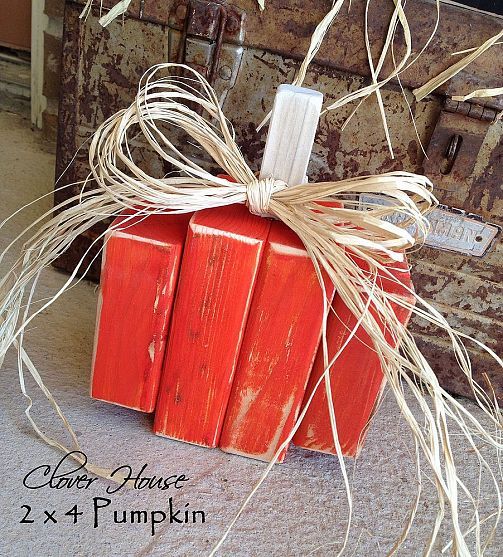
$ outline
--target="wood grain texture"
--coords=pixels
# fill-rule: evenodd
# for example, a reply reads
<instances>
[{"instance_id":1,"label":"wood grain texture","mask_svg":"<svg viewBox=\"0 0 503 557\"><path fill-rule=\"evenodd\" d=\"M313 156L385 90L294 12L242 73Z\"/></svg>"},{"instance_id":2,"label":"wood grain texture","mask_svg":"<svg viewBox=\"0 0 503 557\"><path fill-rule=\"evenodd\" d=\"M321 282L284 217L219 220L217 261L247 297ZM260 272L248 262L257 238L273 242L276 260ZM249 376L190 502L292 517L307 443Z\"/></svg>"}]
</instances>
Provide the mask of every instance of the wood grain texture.
<instances>
[{"instance_id":1,"label":"wood grain texture","mask_svg":"<svg viewBox=\"0 0 503 557\"><path fill-rule=\"evenodd\" d=\"M195 214L190 222L173 317L171 331L155 415L154 430L157 434L209 447L217 446L257 275L271 221L250 214L246 207L235 205L221 208L201 211Z\"/></svg>"},{"instance_id":2,"label":"wood grain texture","mask_svg":"<svg viewBox=\"0 0 503 557\"><path fill-rule=\"evenodd\" d=\"M384 378L379 360L372 348L372 340L360 326L356 333L330 370L330 381L339 439L343 453L348 456L356 456L361 448L367 429L368 423L384 384ZM327 394L324 381L319 387L303 420L293 439L294 444L304 448L336 455L329 415ZM335 312L330 315L327 326L327 337L329 358L334 356L345 342L357 321L340 297L336 293L333 304ZM323 350L320 345L306 391L304 405L324 371ZM379 277L377 282L379 287L386 291L403 297L413 304L413 297L399 284L387 278ZM407 262L401 264L393 263L393 269L401 269L405 272L393 271L393 275L407 287L412 288ZM395 314L403 325L408 323L411 311L392 303ZM388 334L387 339L390 344L397 344Z\"/></svg>"},{"instance_id":3,"label":"wood grain texture","mask_svg":"<svg viewBox=\"0 0 503 557\"><path fill-rule=\"evenodd\" d=\"M152 412L155 406L173 301L186 233L190 215L155 215L142 220L137 218L123 225L127 228L121 231L113 231L109 234L104 253L101 284L98 306L91 390L92 397L146 412ZM125 217L119 217L114 224L119 224Z\"/></svg>"},{"instance_id":4,"label":"wood grain texture","mask_svg":"<svg viewBox=\"0 0 503 557\"><path fill-rule=\"evenodd\" d=\"M272 223L257 281L219 445L222 450L266 461L270 461L289 433L298 415L320 338L323 315L323 295L314 267L300 239L281 222ZM334 293L330 281L326 281L329 297ZM278 461L283 461L286 454L284 449Z\"/></svg>"},{"instance_id":5,"label":"wood grain texture","mask_svg":"<svg viewBox=\"0 0 503 557\"><path fill-rule=\"evenodd\" d=\"M323 95L318 91L282 83L278 88L275 96L269 124L267 138L261 165L260 175L261 179L272 177L278 180L283 180L289 185L294 186L305 182L307 169L310 159L323 101Z\"/></svg>"}]
</instances>

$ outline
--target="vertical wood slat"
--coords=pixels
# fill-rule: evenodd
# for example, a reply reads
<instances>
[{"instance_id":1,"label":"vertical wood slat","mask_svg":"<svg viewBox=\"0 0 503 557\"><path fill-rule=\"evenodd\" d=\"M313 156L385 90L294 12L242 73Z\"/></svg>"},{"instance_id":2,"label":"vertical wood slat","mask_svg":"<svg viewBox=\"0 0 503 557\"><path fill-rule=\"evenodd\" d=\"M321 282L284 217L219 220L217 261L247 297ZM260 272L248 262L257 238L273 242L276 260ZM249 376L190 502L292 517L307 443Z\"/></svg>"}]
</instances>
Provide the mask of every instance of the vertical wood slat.
<instances>
[{"instance_id":1,"label":"vertical wood slat","mask_svg":"<svg viewBox=\"0 0 503 557\"><path fill-rule=\"evenodd\" d=\"M260 262L270 227L270 221L250 214L245 207L226 207L197 213L191 221L182 269L168 350L159 397L154 426L155 432L161 435L210 447L217 446L229 397ZM303 182L322 105L322 95L314 91L281 85L275 98L260 178L271 177L293 184ZM275 300L284 299L271 293L269 302L275 307ZM271 334L271 330L263 340L267 347Z\"/></svg>"},{"instance_id":2,"label":"vertical wood slat","mask_svg":"<svg viewBox=\"0 0 503 557\"><path fill-rule=\"evenodd\" d=\"M361 448L366 434L369 422L384 384L384 378L379 360L374 350L370 337L361 326L330 369L330 382L339 439L343 454L349 456L356 456ZM302 422L293 439L293 443L300 447L325 453L336 454L329 414L327 393L323 380L317 390ZM345 342L357 321L340 297L336 294L333 301L334 311L329 317L327 325L327 338L329 359L335 355ZM414 304L414 297L403 287L412 288L407 262L386 265L401 284L379 275L377 285L387 292L403 298L410 304ZM307 387L303 407L324 370L323 350L320 345ZM392 302L393 311L401 323L406 325L412 312ZM396 345L396 341L387 333L386 337L390 345ZM370 310L379 323L375 310Z\"/></svg>"},{"instance_id":3,"label":"vertical wood slat","mask_svg":"<svg viewBox=\"0 0 503 557\"><path fill-rule=\"evenodd\" d=\"M302 243L297 236L281 223L275 222L271 227L253 301L219 446L225 451L264 460L270 461L289 433L298 413L320 336L323 313L322 291L312 263ZM284 181L290 186L307 181L306 174L323 101L323 94L313 90L284 84L279 86L274 102L260 174L261 179L272 177ZM281 463L287 453L285 449L278 459Z\"/></svg>"},{"instance_id":4,"label":"vertical wood slat","mask_svg":"<svg viewBox=\"0 0 503 557\"><path fill-rule=\"evenodd\" d=\"M125 223L122 216L114 221L114 226L123 222L124 230L113 230L108 234L103 256L102 273L98 306L91 386L91 397L149 413L154 410L172 307L185 238L190 215L153 215L146 218L136 218Z\"/></svg>"},{"instance_id":5,"label":"vertical wood slat","mask_svg":"<svg viewBox=\"0 0 503 557\"><path fill-rule=\"evenodd\" d=\"M299 412L309 375L320 339L323 314L323 293L312 262L299 238L282 223L274 222L271 227L259 273L226 415L219 446L224 451L267 461L271 460L291 430ZM326 281L329 300L333 294L331 281ZM283 461L286 455L287 450L283 450L277 462Z\"/></svg>"},{"instance_id":6,"label":"vertical wood slat","mask_svg":"<svg viewBox=\"0 0 503 557\"><path fill-rule=\"evenodd\" d=\"M217 446L247 317L264 246L270 226L270 220L250 214L245 206L234 205L217 209L199 211L193 217L189 226L170 335L156 410L154 428L155 434L209 447Z\"/></svg>"}]
</instances>

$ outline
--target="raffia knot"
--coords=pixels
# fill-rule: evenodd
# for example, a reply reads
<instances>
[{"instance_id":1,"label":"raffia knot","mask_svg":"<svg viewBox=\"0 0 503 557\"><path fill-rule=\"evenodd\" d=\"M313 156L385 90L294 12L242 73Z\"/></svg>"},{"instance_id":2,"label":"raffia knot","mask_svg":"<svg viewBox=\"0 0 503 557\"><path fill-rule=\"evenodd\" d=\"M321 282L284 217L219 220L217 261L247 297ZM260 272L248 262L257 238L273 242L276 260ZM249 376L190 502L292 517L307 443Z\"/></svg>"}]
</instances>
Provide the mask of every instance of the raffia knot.
<instances>
[{"instance_id":1,"label":"raffia knot","mask_svg":"<svg viewBox=\"0 0 503 557\"><path fill-rule=\"evenodd\" d=\"M251 182L247 185L246 196L247 194L247 204L249 211L253 214L260 216L270 216L269 209L269 205L273 194L286 188L286 183L280 180L277 180L273 178L266 178L264 179L258 179Z\"/></svg>"}]
</instances>

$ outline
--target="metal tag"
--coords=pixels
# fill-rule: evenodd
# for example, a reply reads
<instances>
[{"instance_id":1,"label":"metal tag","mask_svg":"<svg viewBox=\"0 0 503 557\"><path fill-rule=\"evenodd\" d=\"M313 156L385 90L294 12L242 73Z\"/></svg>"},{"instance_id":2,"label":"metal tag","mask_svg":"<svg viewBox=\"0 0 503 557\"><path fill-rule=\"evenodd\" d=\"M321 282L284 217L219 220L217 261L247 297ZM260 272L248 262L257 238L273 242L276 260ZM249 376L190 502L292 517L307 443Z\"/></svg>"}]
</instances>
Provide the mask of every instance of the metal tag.
<instances>
[{"instance_id":1,"label":"metal tag","mask_svg":"<svg viewBox=\"0 0 503 557\"><path fill-rule=\"evenodd\" d=\"M485 223L480 216L466 212L460 209L452 208L440 204L427 215L427 219L430 223L430 230L425 240L425 245L438 249L457 252L480 257L484 255L501 229L496 225ZM365 194L361 194L359 200L361 210L370 210L374 204L385 205L392 205L392 201L384 196ZM385 218L391 222L398 223L404 219L403 215L396 213Z\"/></svg>"}]
</instances>

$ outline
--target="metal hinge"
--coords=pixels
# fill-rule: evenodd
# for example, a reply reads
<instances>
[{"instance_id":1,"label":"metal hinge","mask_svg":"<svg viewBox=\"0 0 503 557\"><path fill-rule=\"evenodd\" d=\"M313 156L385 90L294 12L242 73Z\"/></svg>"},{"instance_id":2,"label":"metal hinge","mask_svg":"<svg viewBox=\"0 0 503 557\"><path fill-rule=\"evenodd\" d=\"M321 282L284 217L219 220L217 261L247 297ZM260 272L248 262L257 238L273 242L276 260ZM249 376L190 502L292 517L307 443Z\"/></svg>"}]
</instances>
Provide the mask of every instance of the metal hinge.
<instances>
[{"instance_id":1,"label":"metal hinge","mask_svg":"<svg viewBox=\"0 0 503 557\"><path fill-rule=\"evenodd\" d=\"M443 110L447 112L459 114L478 120L489 122L495 122L500 116L500 112L493 108L484 106L470 102L464 101L456 101L450 98L446 98L444 103Z\"/></svg>"},{"instance_id":2,"label":"metal hinge","mask_svg":"<svg viewBox=\"0 0 503 557\"><path fill-rule=\"evenodd\" d=\"M190 0L180 0L174 4L169 19L169 61L183 63L195 69L206 78L216 91L222 104L228 92L234 85L237 77L243 54L244 27L245 13L234 6L216 1Z\"/></svg>"},{"instance_id":3,"label":"metal hinge","mask_svg":"<svg viewBox=\"0 0 503 557\"><path fill-rule=\"evenodd\" d=\"M426 152L427 156L423 165L424 172L435 184L439 188L446 191L455 191L462 184L466 182L472 173L489 126L501 116L495 109L468 102L454 101L448 97L444 103L443 109L438 120Z\"/></svg>"}]
</instances>

